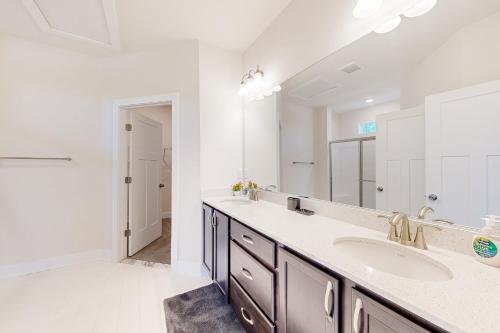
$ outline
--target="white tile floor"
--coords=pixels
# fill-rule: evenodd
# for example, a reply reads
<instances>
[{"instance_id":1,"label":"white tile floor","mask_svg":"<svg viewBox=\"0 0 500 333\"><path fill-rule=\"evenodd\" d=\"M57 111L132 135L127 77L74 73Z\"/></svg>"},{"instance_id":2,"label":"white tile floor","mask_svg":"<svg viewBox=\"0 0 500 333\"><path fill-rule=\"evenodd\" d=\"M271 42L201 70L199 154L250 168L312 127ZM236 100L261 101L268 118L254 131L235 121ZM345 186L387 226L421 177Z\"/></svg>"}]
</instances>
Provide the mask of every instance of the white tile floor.
<instances>
[{"instance_id":1,"label":"white tile floor","mask_svg":"<svg viewBox=\"0 0 500 333\"><path fill-rule=\"evenodd\" d=\"M163 308L163 299L209 284L208 278L193 278L178 274L165 267L149 267L142 265L99 263L84 264L10 279L0 279L0 333L71 333L115 333L147 333L166 332Z\"/></svg>"}]
</instances>

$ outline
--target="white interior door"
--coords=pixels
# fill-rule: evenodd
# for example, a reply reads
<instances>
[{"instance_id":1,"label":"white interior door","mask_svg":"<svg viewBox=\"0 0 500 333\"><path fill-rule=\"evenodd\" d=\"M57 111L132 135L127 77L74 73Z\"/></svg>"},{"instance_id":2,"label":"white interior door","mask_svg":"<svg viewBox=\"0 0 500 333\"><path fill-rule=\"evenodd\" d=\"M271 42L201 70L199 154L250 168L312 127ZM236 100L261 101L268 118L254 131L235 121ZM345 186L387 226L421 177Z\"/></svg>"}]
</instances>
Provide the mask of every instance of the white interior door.
<instances>
[{"instance_id":1,"label":"white interior door","mask_svg":"<svg viewBox=\"0 0 500 333\"><path fill-rule=\"evenodd\" d=\"M425 203L425 115L423 107L411 109L379 115L377 117L377 128L376 177L377 183L376 206L378 210L389 211L400 211L414 216Z\"/></svg>"},{"instance_id":2,"label":"white interior door","mask_svg":"<svg viewBox=\"0 0 500 333\"><path fill-rule=\"evenodd\" d=\"M500 81L488 83L431 96L426 99L426 164L428 205L433 207L440 217L451 219L459 224L475 227L479 227L483 225L481 218L488 213L493 214L500 214L500 132L498 128L500 121Z\"/></svg>"},{"instance_id":3,"label":"white interior door","mask_svg":"<svg viewBox=\"0 0 500 333\"><path fill-rule=\"evenodd\" d=\"M136 112L130 111L130 122L132 125L132 130L130 136L130 175L132 178L132 182L129 186L129 227L131 234L128 240L128 255L131 256L161 236L162 230L160 208L160 179L162 152L162 124L146 117Z\"/></svg>"}]
</instances>

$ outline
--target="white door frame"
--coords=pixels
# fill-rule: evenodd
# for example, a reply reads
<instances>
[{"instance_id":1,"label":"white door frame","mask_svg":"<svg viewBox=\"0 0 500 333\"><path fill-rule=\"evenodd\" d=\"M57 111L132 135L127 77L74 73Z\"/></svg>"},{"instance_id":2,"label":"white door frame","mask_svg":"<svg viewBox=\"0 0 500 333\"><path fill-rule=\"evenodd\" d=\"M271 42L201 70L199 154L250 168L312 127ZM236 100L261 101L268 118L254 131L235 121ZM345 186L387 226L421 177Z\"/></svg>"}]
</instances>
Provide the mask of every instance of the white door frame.
<instances>
[{"instance_id":1,"label":"white door frame","mask_svg":"<svg viewBox=\"0 0 500 333\"><path fill-rule=\"evenodd\" d=\"M150 106L167 105L172 105L172 184L171 195L172 199L171 218L172 223L171 238L171 265L175 267L178 260L178 227L177 222L179 199L179 172L178 168L179 144L179 130L180 126L179 113L179 93L139 97L116 100L113 103L113 166L112 189L112 228L111 232L112 238L112 258L116 263L127 257L127 240L124 234L126 228L127 200L127 187L124 180L127 175L127 168L128 156L127 152L128 140L127 134L125 130L126 114L124 111L130 108Z\"/></svg>"}]
</instances>

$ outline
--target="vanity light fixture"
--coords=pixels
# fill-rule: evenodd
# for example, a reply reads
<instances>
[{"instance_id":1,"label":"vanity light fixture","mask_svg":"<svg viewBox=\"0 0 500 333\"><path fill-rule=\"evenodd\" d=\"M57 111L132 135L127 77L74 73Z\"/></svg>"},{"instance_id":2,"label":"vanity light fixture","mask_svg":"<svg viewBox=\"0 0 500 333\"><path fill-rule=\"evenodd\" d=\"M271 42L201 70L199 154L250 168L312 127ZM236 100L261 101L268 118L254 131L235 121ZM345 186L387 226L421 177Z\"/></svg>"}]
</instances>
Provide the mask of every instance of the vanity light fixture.
<instances>
[{"instance_id":1,"label":"vanity light fixture","mask_svg":"<svg viewBox=\"0 0 500 333\"><path fill-rule=\"evenodd\" d=\"M282 88L280 85L275 86L272 88L268 88L264 80L264 73L258 65L257 68L251 70L247 73L243 75L238 93L239 96L248 98L248 101L255 100L261 100L265 98L273 95L273 93L280 92Z\"/></svg>"},{"instance_id":2,"label":"vanity light fixture","mask_svg":"<svg viewBox=\"0 0 500 333\"><path fill-rule=\"evenodd\" d=\"M375 14L382 6L383 0L358 0L357 4L353 11L353 15L355 18L362 19L367 18Z\"/></svg>"},{"instance_id":3,"label":"vanity light fixture","mask_svg":"<svg viewBox=\"0 0 500 333\"><path fill-rule=\"evenodd\" d=\"M389 20L377 27L374 31L375 32L379 34L387 33L394 30L395 29L401 24L402 20L401 16L397 16Z\"/></svg>"},{"instance_id":4,"label":"vanity light fixture","mask_svg":"<svg viewBox=\"0 0 500 333\"><path fill-rule=\"evenodd\" d=\"M417 17L425 14L431 10L436 6L437 2L437 0L415 0L415 4L410 8L403 13L404 16L410 18Z\"/></svg>"},{"instance_id":5,"label":"vanity light fixture","mask_svg":"<svg viewBox=\"0 0 500 333\"><path fill-rule=\"evenodd\" d=\"M257 64L257 70L252 69L247 73L243 75L242 79L240 83L240 87L238 95L243 97L248 95L252 93L256 93L257 97L263 95L264 85L264 73Z\"/></svg>"}]
</instances>

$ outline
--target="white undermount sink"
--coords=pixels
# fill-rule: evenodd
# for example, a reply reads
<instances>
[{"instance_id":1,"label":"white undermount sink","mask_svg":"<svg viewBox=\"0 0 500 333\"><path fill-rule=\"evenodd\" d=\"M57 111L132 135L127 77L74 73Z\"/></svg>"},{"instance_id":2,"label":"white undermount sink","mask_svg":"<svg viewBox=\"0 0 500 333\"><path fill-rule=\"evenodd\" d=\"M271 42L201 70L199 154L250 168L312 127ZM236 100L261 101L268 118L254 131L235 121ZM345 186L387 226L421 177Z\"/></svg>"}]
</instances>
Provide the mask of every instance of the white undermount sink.
<instances>
[{"instance_id":1,"label":"white undermount sink","mask_svg":"<svg viewBox=\"0 0 500 333\"><path fill-rule=\"evenodd\" d=\"M407 248L399 244L386 242L364 238L347 237L345 238L339 238L334 241L335 248L345 253L366 266L368 270L376 270L406 278L424 281L446 281L453 278L453 274L447 267L435 260L423 254L417 252L411 248Z\"/></svg>"},{"instance_id":2,"label":"white undermount sink","mask_svg":"<svg viewBox=\"0 0 500 333\"><path fill-rule=\"evenodd\" d=\"M223 203L231 203L237 205L248 205L252 203L252 201L248 199L242 198L231 198L229 199L225 199L220 202Z\"/></svg>"}]
</instances>

